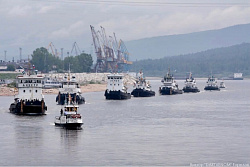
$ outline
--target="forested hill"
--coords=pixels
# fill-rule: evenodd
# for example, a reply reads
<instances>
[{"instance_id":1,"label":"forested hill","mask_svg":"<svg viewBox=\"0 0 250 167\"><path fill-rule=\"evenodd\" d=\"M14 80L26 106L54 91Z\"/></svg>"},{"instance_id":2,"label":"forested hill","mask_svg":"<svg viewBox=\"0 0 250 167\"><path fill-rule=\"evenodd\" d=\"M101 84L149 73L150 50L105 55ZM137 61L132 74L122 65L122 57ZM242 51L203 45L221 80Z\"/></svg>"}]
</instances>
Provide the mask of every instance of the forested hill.
<instances>
[{"instance_id":1,"label":"forested hill","mask_svg":"<svg viewBox=\"0 0 250 167\"><path fill-rule=\"evenodd\" d=\"M136 61L134 63L131 67L131 71L138 72L141 68L146 76L159 76L161 77L166 74L169 68L170 68L175 77L185 77L187 72L192 72L195 77L206 77L211 74L211 73L217 77L232 77L234 73L239 72L243 73L243 76L250 76L250 43L242 43L244 44L235 45L230 47L226 47L208 50L192 54L182 55L162 58L160 59L148 59L144 60Z\"/></svg>"},{"instance_id":2,"label":"forested hill","mask_svg":"<svg viewBox=\"0 0 250 167\"><path fill-rule=\"evenodd\" d=\"M188 34L182 34L162 36L142 39L131 41L127 41L126 44L127 48L130 53L130 59L134 61L139 60L150 58L154 59L161 58L168 56L174 56L182 54L187 54L194 53L210 49L222 47L226 47L238 44L245 42L250 44L250 24L243 24L241 25L237 25L221 29L190 33Z\"/></svg>"}]
</instances>

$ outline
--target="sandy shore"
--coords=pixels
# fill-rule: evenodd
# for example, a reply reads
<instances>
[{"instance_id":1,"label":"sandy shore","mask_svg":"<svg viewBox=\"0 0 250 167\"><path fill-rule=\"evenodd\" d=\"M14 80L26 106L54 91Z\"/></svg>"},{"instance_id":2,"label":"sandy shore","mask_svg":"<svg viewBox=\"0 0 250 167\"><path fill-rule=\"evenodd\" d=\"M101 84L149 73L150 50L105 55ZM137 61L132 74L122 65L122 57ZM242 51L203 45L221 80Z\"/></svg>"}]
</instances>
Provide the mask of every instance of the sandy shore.
<instances>
[{"instance_id":1,"label":"sandy shore","mask_svg":"<svg viewBox=\"0 0 250 167\"><path fill-rule=\"evenodd\" d=\"M89 85L81 86L81 89L82 93L88 92L92 92L105 91L106 89L106 84L87 84ZM13 88L10 88L5 85L1 85L0 88L0 96L13 96L18 93L17 89ZM58 89L43 89L43 94L58 94Z\"/></svg>"}]
</instances>

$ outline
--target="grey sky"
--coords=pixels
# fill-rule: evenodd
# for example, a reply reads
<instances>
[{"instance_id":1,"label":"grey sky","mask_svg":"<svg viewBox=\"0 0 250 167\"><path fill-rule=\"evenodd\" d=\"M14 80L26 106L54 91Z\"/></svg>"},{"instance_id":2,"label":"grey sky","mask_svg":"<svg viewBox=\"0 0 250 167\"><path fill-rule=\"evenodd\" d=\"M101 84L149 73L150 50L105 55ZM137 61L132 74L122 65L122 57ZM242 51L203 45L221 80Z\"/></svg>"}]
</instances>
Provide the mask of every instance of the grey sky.
<instances>
[{"instance_id":1,"label":"grey sky","mask_svg":"<svg viewBox=\"0 0 250 167\"><path fill-rule=\"evenodd\" d=\"M204 30L217 29L238 24L250 23L250 3L245 0L202 0L127 0L68 0L0 0L0 59L4 60L4 51L7 50L7 60L11 60L12 57L19 58L19 48L21 47L23 51L23 58L32 54L33 50L40 47L48 47L49 43L53 42L58 51L63 47L65 56L67 51L71 51L73 43L76 41L81 49L86 51L87 53L91 52L92 37L89 25L93 25L97 31L101 25L105 28L108 35L112 35L114 31L117 37L125 41L149 37L195 32Z\"/></svg>"}]
</instances>

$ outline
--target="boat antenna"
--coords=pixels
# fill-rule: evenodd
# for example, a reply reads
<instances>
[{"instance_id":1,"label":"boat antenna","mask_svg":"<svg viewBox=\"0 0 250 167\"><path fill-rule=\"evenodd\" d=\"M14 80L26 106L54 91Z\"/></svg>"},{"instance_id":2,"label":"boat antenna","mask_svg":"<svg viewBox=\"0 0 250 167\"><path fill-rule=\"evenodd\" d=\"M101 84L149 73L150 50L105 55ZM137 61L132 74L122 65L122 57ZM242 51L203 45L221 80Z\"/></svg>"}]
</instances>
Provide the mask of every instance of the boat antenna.
<instances>
[{"instance_id":1,"label":"boat antenna","mask_svg":"<svg viewBox=\"0 0 250 167\"><path fill-rule=\"evenodd\" d=\"M69 86L70 76L70 62L69 65L69 69L68 74L67 83Z\"/></svg>"},{"instance_id":2,"label":"boat antenna","mask_svg":"<svg viewBox=\"0 0 250 167\"><path fill-rule=\"evenodd\" d=\"M31 62L30 64L29 54L28 56L28 73L29 77L31 74L30 70Z\"/></svg>"}]
</instances>

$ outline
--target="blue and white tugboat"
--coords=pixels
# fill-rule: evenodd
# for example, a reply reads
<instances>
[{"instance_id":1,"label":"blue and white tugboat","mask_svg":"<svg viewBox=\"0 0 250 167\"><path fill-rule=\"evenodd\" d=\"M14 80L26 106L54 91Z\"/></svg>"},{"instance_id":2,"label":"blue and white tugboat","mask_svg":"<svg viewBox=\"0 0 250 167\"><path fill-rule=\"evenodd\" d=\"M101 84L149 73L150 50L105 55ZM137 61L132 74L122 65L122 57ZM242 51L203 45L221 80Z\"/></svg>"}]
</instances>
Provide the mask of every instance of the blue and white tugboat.
<instances>
[{"instance_id":1,"label":"blue and white tugboat","mask_svg":"<svg viewBox=\"0 0 250 167\"><path fill-rule=\"evenodd\" d=\"M129 99L131 98L131 94L127 92L127 88L124 84L123 82L123 78L124 76L120 74L111 74L107 75L107 88L104 95L108 100L120 100Z\"/></svg>"},{"instance_id":2,"label":"blue and white tugboat","mask_svg":"<svg viewBox=\"0 0 250 167\"><path fill-rule=\"evenodd\" d=\"M18 75L16 80L17 84L18 91L18 95L15 95L14 101L15 102L11 104L9 109L11 113L19 115L45 115L45 111L47 110L47 106L46 106L44 101L44 97L42 93L42 89L43 85L42 84L43 76L37 74L37 70L34 71L36 73L32 74L33 71L28 71L27 74L24 70L23 75Z\"/></svg>"},{"instance_id":3,"label":"blue and white tugboat","mask_svg":"<svg viewBox=\"0 0 250 167\"><path fill-rule=\"evenodd\" d=\"M186 78L185 85L183 88L183 90L185 93L189 93L190 92L195 93L200 92L200 91L196 85L196 81L192 76L192 74L191 71L188 78Z\"/></svg>"},{"instance_id":4,"label":"blue and white tugboat","mask_svg":"<svg viewBox=\"0 0 250 167\"><path fill-rule=\"evenodd\" d=\"M68 98L69 99L68 95L70 94L72 98L72 102L74 102L78 104L83 104L85 103L85 99L81 94L81 90L79 85L76 80L75 76L71 76L70 71L69 71L67 75L64 76L64 80L62 82L62 88L59 88L59 92L56 98L56 102L60 105L64 105L65 103L65 99L67 103Z\"/></svg>"},{"instance_id":5,"label":"blue and white tugboat","mask_svg":"<svg viewBox=\"0 0 250 167\"><path fill-rule=\"evenodd\" d=\"M181 94L184 92L178 88L178 85L174 79L173 75L171 74L170 73L170 69L169 69L168 73L165 75L161 82L164 84L160 87L159 88L159 93L162 95L170 95Z\"/></svg>"},{"instance_id":6,"label":"blue and white tugboat","mask_svg":"<svg viewBox=\"0 0 250 167\"><path fill-rule=\"evenodd\" d=\"M135 97L148 97L155 96L155 93L152 89L151 91L151 86L148 81L147 83L144 77L143 79L143 74L140 70L140 73L137 74L136 83L134 85L135 89L131 92L131 96L132 95Z\"/></svg>"},{"instance_id":7,"label":"blue and white tugboat","mask_svg":"<svg viewBox=\"0 0 250 167\"><path fill-rule=\"evenodd\" d=\"M60 126L65 128L68 129L81 129L82 125L83 125L83 121L81 115L79 114L78 113L79 106L73 102L72 101L70 94L69 95L69 101L68 99L67 103L63 109L61 109L60 114L60 116L56 116L55 118L55 122L54 122L56 126Z\"/></svg>"},{"instance_id":8,"label":"blue and white tugboat","mask_svg":"<svg viewBox=\"0 0 250 167\"><path fill-rule=\"evenodd\" d=\"M210 77L209 77L206 83L207 83L207 86L205 86L204 90L218 90L219 92L220 89L217 84L217 82L213 76L212 76Z\"/></svg>"}]
</instances>

